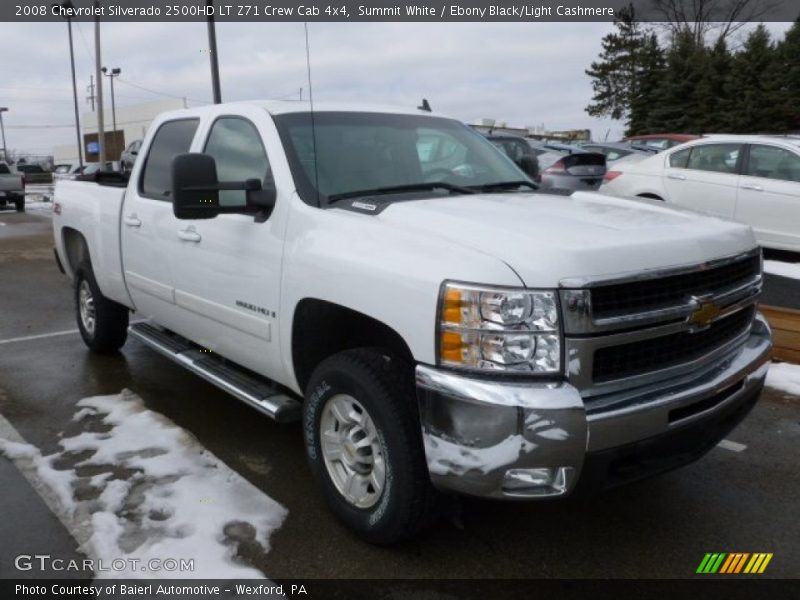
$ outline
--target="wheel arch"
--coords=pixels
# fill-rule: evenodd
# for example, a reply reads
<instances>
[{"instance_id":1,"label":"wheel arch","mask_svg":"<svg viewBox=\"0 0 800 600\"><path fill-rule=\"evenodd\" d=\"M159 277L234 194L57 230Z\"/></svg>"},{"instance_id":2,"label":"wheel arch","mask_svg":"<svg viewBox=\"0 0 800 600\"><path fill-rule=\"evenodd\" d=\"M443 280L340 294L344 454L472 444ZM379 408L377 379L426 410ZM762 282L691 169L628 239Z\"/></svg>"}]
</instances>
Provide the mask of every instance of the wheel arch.
<instances>
[{"instance_id":1,"label":"wheel arch","mask_svg":"<svg viewBox=\"0 0 800 600\"><path fill-rule=\"evenodd\" d=\"M414 360L412 352L404 339L394 328L368 315L335 303L315 298L304 298L297 304L292 321L291 346L291 355L295 380L300 390L304 392L313 371L323 360L342 351L362 347L376 347L385 349L389 353L413 365Z\"/></svg>"}]
</instances>

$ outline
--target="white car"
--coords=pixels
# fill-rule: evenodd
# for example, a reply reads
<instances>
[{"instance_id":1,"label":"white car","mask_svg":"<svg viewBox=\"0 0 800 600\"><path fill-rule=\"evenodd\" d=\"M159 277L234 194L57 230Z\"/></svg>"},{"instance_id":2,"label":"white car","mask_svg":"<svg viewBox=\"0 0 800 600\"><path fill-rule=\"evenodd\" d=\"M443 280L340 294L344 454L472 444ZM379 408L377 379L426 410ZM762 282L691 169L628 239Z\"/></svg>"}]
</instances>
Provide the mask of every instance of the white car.
<instances>
[{"instance_id":1,"label":"white car","mask_svg":"<svg viewBox=\"0 0 800 600\"><path fill-rule=\"evenodd\" d=\"M619 196L634 196L656 199L743 222L752 227L760 244L765 247L800 252L800 138L769 136L715 135L686 143L636 163L617 164L606 175L600 191Z\"/></svg>"}]
</instances>

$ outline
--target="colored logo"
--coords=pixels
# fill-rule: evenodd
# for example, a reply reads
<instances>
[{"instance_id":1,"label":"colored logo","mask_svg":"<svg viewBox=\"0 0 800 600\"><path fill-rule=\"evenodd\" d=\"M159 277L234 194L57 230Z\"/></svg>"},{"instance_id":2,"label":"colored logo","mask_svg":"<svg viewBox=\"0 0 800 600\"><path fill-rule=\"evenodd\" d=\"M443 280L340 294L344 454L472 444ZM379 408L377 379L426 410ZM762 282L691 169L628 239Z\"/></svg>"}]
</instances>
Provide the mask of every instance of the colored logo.
<instances>
[{"instance_id":1,"label":"colored logo","mask_svg":"<svg viewBox=\"0 0 800 600\"><path fill-rule=\"evenodd\" d=\"M695 573L702 574L763 574L767 566L773 557L773 553L706 553Z\"/></svg>"},{"instance_id":2,"label":"colored logo","mask_svg":"<svg viewBox=\"0 0 800 600\"><path fill-rule=\"evenodd\" d=\"M700 303L702 304L697 310L691 314L688 320L689 323L701 328L705 327L711 323L721 312L721 307L713 302Z\"/></svg>"}]
</instances>

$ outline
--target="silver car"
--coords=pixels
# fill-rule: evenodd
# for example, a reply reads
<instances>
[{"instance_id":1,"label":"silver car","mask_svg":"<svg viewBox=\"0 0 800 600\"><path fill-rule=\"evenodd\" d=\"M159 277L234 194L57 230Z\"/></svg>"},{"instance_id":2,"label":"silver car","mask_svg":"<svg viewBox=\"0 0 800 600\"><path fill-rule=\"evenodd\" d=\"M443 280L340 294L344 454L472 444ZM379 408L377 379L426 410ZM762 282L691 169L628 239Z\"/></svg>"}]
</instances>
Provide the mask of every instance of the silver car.
<instances>
[{"instance_id":1,"label":"silver car","mask_svg":"<svg viewBox=\"0 0 800 600\"><path fill-rule=\"evenodd\" d=\"M579 147L549 144L528 138L527 142L537 155L540 171L540 182L543 188L554 188L577 191L582 190L596 190L600 187L606 172L606 158L602 153L586 151Z\"/></svg>"}]
</instances>

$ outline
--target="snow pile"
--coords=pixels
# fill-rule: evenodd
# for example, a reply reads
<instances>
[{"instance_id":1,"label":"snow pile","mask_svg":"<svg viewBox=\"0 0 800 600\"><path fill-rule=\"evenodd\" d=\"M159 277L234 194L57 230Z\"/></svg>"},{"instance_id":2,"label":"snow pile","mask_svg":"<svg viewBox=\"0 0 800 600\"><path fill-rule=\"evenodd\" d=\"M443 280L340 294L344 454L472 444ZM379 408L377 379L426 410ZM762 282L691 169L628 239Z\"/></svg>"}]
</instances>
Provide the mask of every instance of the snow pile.
<instances>
[{"instance_id":1,"label":"snow pile","mask_svg":"<svg viewBox=\"0 0 800 600\"><path fill-rule=\"evenodd\" d=\"M791 395L800 396L800 365L795 365L787 363L772 363L768 372L766 381L766 385Z\"/></svg>"},{"instance_id":2,"label":"snow pile","mask_svg":"<svg viewBox=\"0 0 800 600\"><path fill-rule=\"evenodd\" d=\"M260 559L269 550L269 535L279 527L287 514L286 510L202 447L196 439L161 414L148 410L139 397L124 389L119 395L89 397L78 402L79 410L73 418L82 425L84 433L60 440L62 452L45 457L33 446L0 439L0 451L13 460L24 459L30 461L40 477L60 500L62 517L88 530L81 548L90 558L109 564L116 559L123 559L128 565L125 569L96 573L100 577L146 577L259 578L264 574L235 557L238 551ZM194 559L194 570L190 572L141 571L150 559L168 559ZM129 565L135 564L127 559L138 559L138 571Z\"/></svg>"},{"instance_id":3,"label":"snow pile","mask_svg":"<svg viewBox=\"0 0 800 600\"><path fill-rule=\"evenodd\" d=\"M800 263L791 263L773 260L764 260L764 271L767 273L788 278L800 279Z\"/></svg>"}]
</instances>

